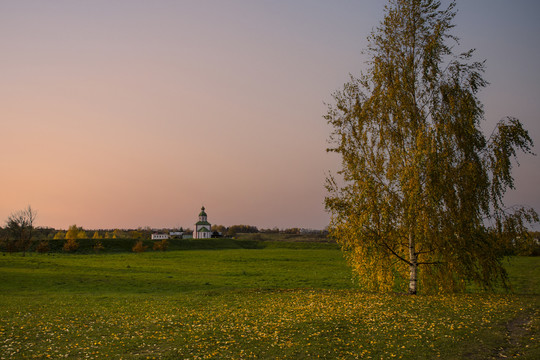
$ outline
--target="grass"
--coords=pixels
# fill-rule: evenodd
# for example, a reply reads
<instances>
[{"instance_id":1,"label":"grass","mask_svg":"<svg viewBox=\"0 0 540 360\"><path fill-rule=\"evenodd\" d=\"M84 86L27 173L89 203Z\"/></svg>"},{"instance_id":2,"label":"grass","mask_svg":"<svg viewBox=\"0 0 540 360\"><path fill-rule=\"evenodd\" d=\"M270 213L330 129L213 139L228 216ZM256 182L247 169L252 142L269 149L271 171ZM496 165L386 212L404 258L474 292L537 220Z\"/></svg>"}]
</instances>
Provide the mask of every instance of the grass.
<instances>
[{"instance_id":1,"label":"grass","mask_svg":"<svg viewBox=\"0 0 540 360\"><path fill-rule=\"evenodd\" d=\"M340 359L389 359L393 358L416 359L438 358L449 359L479 359L509 357L540 359L539 332L540 258L515 258L507 265L516 291L512 294L490 294L484 293L413 297L396 294L370 294L359 291L351 282L351 274L339 251L331 248L305 249L289 249L271 245L261 249L200 250L90 255L63 254L20 256L0 256L0 359L225 359L309 359L313 358Z\"/></svg>"}]
</instances>

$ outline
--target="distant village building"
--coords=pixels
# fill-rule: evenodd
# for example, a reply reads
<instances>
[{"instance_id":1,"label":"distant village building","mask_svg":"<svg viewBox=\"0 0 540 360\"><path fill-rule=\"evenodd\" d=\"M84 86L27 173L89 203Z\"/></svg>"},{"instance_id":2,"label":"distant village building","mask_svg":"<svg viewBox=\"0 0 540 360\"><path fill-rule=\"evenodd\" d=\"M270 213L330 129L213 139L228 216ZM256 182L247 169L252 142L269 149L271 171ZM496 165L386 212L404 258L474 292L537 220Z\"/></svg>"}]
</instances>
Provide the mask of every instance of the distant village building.
<instances>
[{"instance_id":1,"label":"distant village building","mask_svg":"<svg viewBox=\"0 0 540 360\"><path fill-rule=\"evenodd\" d=\"M177 238L182 239L184 235L184 232L182 231L171 231L169 234L172 239Z\"/></svg>"},{"instance_id":2,"label":"distant village building","mask_svg":"<svg viewBox=\"0 0 540 360\"><path fill-rule=\"evenodd\" d=\"M164 240L169 239L169 234L158 233L154 233L151 235L151 239L154 240Z\"/></svg>"},{"instance_id":3,"label":"distant village building","mask_svg":"<svg viewBox=\"0 0 540 360\"><path fill-rule=\"evenodd\" d=\"M162 229L161 231L157 230L151 234L151 239L154 240L183 239L188 239L192 238L199 239L208 239L214 237L222 237L221 233L211 231L211 225L207 219L207 215L205 211L205 207L203 206L199 215L199 221L195 225L195 229L192 235L188 232L186 233L182 228L166 233Z\"/></svg>"},{"instance_id":4,"label":"distant village building","mask_svg":"<svg viewBox=\"0 0 540 360\"><path fill-rule=\"evenodd\" d=\"M207 215L205 211L205 207L203 206L199 215L199 220L195 225L195 229L193 233L193 238L197 239L201 239L212 238L211 225L207 220Z\"/></svg>"}]
</instances>

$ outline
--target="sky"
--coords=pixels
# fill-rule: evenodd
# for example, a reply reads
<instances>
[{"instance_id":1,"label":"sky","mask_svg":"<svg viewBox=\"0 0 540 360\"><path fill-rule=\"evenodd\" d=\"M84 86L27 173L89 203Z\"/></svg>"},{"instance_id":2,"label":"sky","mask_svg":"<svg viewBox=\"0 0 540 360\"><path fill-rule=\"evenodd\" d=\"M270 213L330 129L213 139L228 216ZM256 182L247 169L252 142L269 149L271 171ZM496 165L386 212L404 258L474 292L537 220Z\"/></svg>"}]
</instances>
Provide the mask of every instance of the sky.
<instances>
[{"instance_id":1,"label":"sky","mask_svg":"<svg viewBox=\"0 0 540 360\"><path fill-rule=\"evenodd\" d=\"M74 223L87 229L193 227L204 204L210 223L226 225L247 224L265 228L325 228L330 220L324 209L324 177L339 170L340 157L325 152L330 129L323 117L335 91L340 89L350 76L366 71L366 38L382 19L385 1L321 0L191 0L135 0L51 1L0 0L0 223L13 212L31 205L38 213L37 225L65 229ZM540 3L536 0L459 0L454 33L461 38L459 49L476 48L476 59L487 61L486 78L491 84L479 94L487 116L481 128L489 135L498 120L509 115L520 119L540 150L540 39ZM540 210L540 158L520 155L519 166L513 168L517 188L506 196L507 205L525 204Z\"/></svg>"}]
</instances>

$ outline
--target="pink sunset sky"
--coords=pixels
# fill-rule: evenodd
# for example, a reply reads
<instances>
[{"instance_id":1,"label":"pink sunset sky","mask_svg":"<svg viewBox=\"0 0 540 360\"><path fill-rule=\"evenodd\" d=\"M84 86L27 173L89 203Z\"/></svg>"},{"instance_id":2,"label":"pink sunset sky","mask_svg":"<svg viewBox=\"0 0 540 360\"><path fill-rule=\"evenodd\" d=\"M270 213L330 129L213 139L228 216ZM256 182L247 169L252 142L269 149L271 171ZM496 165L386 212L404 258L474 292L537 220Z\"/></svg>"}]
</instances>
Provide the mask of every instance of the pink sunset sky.
<instances>
[{"instance_id":1,"label":"pink sunset sky","mask_svg":"<svg viewBox=\"0 0 540 360\"><path fill-rule=\"evenodd\" d=\"M322 229L328 224L329 216L323 209L325 173L338 171L340 158L325 151L330 130L322 117L335 92L348 80L349 73L359 75L368 59L360 52L367 46L366 37L382 18L384 1L317 0L259 1L162 1L110 0L82 1L49 1L1 0L0 5L0 218L1 226L10 213L30 205L38 211L38 225L65 229L73 223L85 228L192 227L203 204L212 224L247 224L265 228L300 227ZM486 59L488 87L480 95L486 110L485 133L491 133L497 121L508 114L520 119L538 146L540 142L540 1L534 0L459 0L455 34L462 38L460 49L477 48L477 59ZM514 167L517 190L507 196L507 205L526 204L540 210L540 157L520 156L520 167Z\"/></svg>"}]
</instances>

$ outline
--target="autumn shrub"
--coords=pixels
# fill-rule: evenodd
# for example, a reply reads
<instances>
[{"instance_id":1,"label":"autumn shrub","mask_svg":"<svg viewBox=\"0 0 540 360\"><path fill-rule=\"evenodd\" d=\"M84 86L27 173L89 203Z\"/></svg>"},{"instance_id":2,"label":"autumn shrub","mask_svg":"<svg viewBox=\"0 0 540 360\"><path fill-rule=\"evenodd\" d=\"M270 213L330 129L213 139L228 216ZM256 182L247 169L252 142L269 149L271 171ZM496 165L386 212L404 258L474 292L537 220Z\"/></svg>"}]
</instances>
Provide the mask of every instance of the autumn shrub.
<instances>
[{"instance_id":1,"label":"autumn shrub","mask_svg":"<svg viewBox=\"0 0 540 360\"><path fill-rule=\"evenodd\" d=\"M140 240L136 242L132 249L133 252L135 252L139 253L144 252L147 250L148 246L144 245L142 240Z\"/></svg>"},{"instance_id":2,"label":"autumn shrub","mask_svg":"<svg viewBox=\"0 0 540 360\"><path fill-rule=\"evenodd\" d=\"M43 240L39 242L39 243L36 247L36 252L41 253L46 253L50 251L49 241L47 240Z\"/></svg>"},{"instance_id":3,"label":"autumn shrub","mask_svg":"<svg viewBox=\"0 0 540 360\"><path fill-rule=\"evenodd\" d=\"M165 239L164 239L161 241L155 242L153 246L153 250L165 251L168 249L169 245L168 241Z\"/></svg>"},{"instance_id":4,"label":"autumn shrub","mask_svg":"<svg viewBox=\"0 0 540 360\"><path fill-rule=\"evenodd\" d=\"M74 238L71 238L67 239L63 246L63 251L68 252L73 252L77 250L79 246L78 242Z\"/></svg>"}]
</instances>

